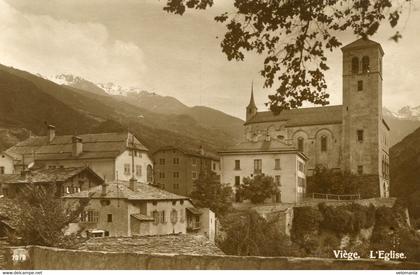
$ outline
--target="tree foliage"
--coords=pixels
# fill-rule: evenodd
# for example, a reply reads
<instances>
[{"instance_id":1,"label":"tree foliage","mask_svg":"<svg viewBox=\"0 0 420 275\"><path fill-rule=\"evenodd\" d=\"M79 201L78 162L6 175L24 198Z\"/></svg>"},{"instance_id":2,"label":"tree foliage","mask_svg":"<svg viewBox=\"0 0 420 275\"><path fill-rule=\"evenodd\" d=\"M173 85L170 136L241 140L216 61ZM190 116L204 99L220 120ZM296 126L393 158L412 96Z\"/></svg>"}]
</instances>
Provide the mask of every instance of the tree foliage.
<instances>
[{"instance_id":1,"label":"tree foliage","mask_svg":"<svg viewBox=\"0 0 420 275\"><path fill-rule=\"evenodd\" d=\"M230 208L232 204L232 196L233 192L231 187L225 184L221 184L219 178L214 172L210 171L209 173L200 173L198 179L194 183L194 191L190 195L194 202L196 206L210 208L217 215L224 215Z\"/></svg>"},{"instance_id":2,"label":"tree foliage","mask_svg":"<svg viewBox=\"0 0 420 275\"><path fill-rule=\"evenodd\" d=\"M278 113L282 110L301 106L306 101L317 104L327 105L329 96L326 90L327 86L324 73L328 69L326 51L331 51L342 45L338 37L340 32L351 31L355 36L364 38L374 35L382 23L387 22L394 29L397 25L402 13L407 5L411 9L412 0L399 1L383 0L306 0L299 1L283 0L272 1L263 0L234 0L234 12L225 12L214 19L219 22L225 24L227 30L221 44L222 50L229 60L244 60L246 52L254 52L264 56L264 64L260 73L265 78L264 87L269 88L276 86L274 93L270 95L268 104L273 112ZM205 9L213 5L213 0L167 0L165 11L182 15L188 9ZM401 38L401 32L397 31L391 38L396 41Z\"/></svg>"},{"instance_id":3,"label":"tree foliage","mask_svg":"<svg viewBox=\"0 0 420 275\"><path fill-rule=\"evenodd\" d=\"M77 204L71 205L65 204L61 199L56 196L56 187L52 184L50 185L28 185L20 191L18 196L15 200L18 209L15 217L17 225L15 233L20 239L20 244L29 245L58 246L63 246L68 247L70 238L64 237L64 229L72 222L76 221L90 200L80 200Z\"/></svg>"},{"instance_id":4,"label":"tree foliage","mask_svg":"<svg viewBox=\"0 0 420 275\"><path fill-rule=\"evenodd\" d=\"M327 168L322 166L317 166L314 170L313 175L308 178L307 187L307 192L310 193L338 194L355 194L359 193L359 185L356 176L347 171L342 172Z\"/></svg>"},{"instance_id":5,"label":"tree foliage","mask_svg":"<svg viewBox=\"0 0 420 275\"><path fill-rule=\"evenodd\" d=\"M278 192L278 187L274 181L273 177L262 174L258 174L251 178L247 177L243 179L243 183L240 187L239 191L242 198L248 199L253 203L262 203L265 199L269 198L274 195Z\"/></svg>"},{"instance_id":6,"label":"tree foliage","mask_svg":"<svg viewBox=\"0 0 420 275\"><path fill-rule=\"evenodd\" d=\"M222 226L225 233L225 238L219 243L219 247L227 254L234 255L251 256L304 256L300 250L290 241L290 239L279 231L275 219L267 220L262 217L254 210L248 210L246 211L233 213L222 219Z\"/></svg>"}]
</instances>

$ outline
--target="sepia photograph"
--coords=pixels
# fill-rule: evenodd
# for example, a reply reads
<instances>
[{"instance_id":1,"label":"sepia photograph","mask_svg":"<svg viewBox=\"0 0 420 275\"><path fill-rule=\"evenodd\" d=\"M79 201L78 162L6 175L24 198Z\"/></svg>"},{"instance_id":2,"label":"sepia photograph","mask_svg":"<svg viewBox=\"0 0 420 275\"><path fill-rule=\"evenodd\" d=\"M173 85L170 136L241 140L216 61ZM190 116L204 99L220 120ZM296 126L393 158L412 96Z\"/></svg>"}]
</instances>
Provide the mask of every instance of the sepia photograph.
<instances>
[{"instance_id":1,"label":"sepia photograph","mask_svg":"<svg viewBox=\"0 0 420 275\"><path fill-rule=\"evenodd\" d=\"M402 274L417 275L420 265L420 0L12 0L0 0L0 275L85 273L127 274L131 271L163 270L167 272L217 270L282 271L306 274L319 271Z\"/></svg>"}]
</instances>

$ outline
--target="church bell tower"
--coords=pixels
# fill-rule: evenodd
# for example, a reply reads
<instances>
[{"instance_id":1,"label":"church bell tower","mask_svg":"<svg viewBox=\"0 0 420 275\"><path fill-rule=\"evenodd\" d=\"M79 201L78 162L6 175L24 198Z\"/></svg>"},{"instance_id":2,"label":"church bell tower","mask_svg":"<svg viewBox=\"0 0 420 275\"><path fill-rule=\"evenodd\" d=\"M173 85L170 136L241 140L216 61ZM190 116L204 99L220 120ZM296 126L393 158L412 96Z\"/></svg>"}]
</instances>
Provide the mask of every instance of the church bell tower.
<instances>
[{"instance_id":1,"label":"church bell tower","mask_svg":"<svg viewBox=\"0 0 420 275\"><path fill-rule=\"evenodd\" d=\"M379 197L386 197L389 181L384 174L384 166L383 162L388 154L388 149L383 146L382 141L388 133L389 129L382 117L382 60L384 53L380 44L365 38L361 38L347 45L342 48L343 56L343 95L342 164L344 170L349 171L355 174L369 178L369 189L375 190L372 195Z\"/></svg>"}]
</instances>

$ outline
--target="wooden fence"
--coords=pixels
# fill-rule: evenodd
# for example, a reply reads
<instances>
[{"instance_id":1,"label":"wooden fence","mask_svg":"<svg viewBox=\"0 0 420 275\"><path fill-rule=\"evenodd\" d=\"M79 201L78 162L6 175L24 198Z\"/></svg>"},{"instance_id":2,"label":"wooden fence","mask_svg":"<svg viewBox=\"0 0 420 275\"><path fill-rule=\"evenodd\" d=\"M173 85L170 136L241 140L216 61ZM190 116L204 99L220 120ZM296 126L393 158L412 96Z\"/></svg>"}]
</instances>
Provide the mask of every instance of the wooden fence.
<instances>
[{"instance_id":1,"label":"wooden fence","mask_svg":"<svg viewBox=\"0 0 420 275\"><path fill-rule=\"evenodd\" d=\"M341 201L341 200L345 201L352 200L359 200L360 198L360 194L348 194L342 195L332 194L314 193L310 193L308 197L314 199L336 200Z\"/></svg>"}]
</instances>

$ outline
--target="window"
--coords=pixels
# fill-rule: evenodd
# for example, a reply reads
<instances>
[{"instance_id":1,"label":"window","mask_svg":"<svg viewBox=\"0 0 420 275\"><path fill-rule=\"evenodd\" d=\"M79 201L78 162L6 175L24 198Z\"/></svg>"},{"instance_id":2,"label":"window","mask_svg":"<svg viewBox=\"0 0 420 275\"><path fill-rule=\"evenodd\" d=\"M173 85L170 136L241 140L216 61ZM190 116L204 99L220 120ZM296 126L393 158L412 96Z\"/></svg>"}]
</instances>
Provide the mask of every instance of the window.
<instances>
[{"instance_id":1,"label":"window","mask_svg":"<svg viewBox=\"0 0 420 275\"><path fill-rule=\"evenodd\" d=\"M173 158L173 164L179 164L179 158Z\"/></svg>"},{"instance_id":2,"label":"window","mask_svg":"<svg viewBox=\"0 0 420 275\"><path fill-rule=\"evenodd\" d=\"M156 226L159 222L159 212L155 210L155 211L152 212L153 219L155 220L153 222Z\"/></svg>"},{"instance_id":3,"label":"window","mask_svg":"<svg viewBox=\"0 0 420 275\"><path fill-rule=\"evenodd\" d=\"M83 211L81 214L81 221L84 222L98 222L99 218L99 213L97 211L89 210L87 211Z\"/></svg>"},{"instance_id":4,"label":"window","mask_svg":"<svg viewBox=\"0 0 420 275\"><path fill-rule=\"evenodd\" d=\"M3 188L2 190L2 194L6 197L10 196L9 195L8 188Z\"/></svg>"},{"instance_id":5,"label":"window","mask_svg":"<svg viewBox=\"0 0 420 275\"><path fill-rule=\"evenodd\" d=\"M262 160L260 159L255 159L254 162L254 173L256 173L257 174L262 172Z\"/></svg>"},{"instance_id":6,"label":"window","mask_svg":"<svg viewBox=\"0 0 420 275\"><path fill-rule=\"evenodd\" d=\"M164 158L160 158L159 161L160 166L161 165L165 165L165 159Z\"/></svg>"},{"instance_id":7,"label":"window","mask_svg":"<svg viewBox=\"0 0 420 275\"><path fill-rule=\"evenodd\" d=\"M192 172L192 179L197 179L197 172Z\"/></svg>"},{"instance_id":8,"label":"window","mask_svg":"<svg viewBox=\"0 0 420 275\"><path fill-rule=\"evenodd\" d=\"M352 60L352 73L354 74L358 73L359 69L359 61L357 57L353 57Z\"/></svg>"},{"instance_id":9,"label":"window","mask_svg":"<svg viewBox=\"0 0 420 275\"><path fill-rule=\"evenodd\" d=\"M196 165L197 163L197 159L196 158L192 158L192 165Z\"/></svg>"},{"instance_id":10,"label":"window","mask_svg":"<svg viewBox=\"0 0 420 275\"><path fill-rule=\"evenodd\" d=\"M357 83L357 91L363 91L363 81L361 80L360 79Z\"/></svg>"},{"instance_id":11,"label":"window","mask_svg":"<svg viewBox=\"0 0 420 275\"><path fill-rule=\"evenodd\" d=\"M304 172L304 163L300 161L298 161L298 169L300 172Z\"/></svg>"},{"instance_id":12,"label":"window","mask_svg":"<svg viewBox=\"0 0 420 275\"><path fill-rule=\"evenodd\" d=\"M363 56L362 61L362 72L364 73L366 73L370 72L369 61L369 57L367 56Z\"/></svg>"},{"instance_id":13,"label":"window","mask_svg":"<svg viewBox=\"0 0 420 275\"><path fill-rule=\"evenodd\" d=\"M240 176L235 176L235 186L239 186L240 184Z\"/></svg>"},{"instance_id":14,"label":"window","mask_svg":"<svg viewBox=\"0 0 420 275\"><path fill-rule=\"evenodd\" d=\"M179 183L174 183L173 185L173 189L178 190L179 188Z\"/></svg>"},{"instance_id":15,"label":"window","mask_svg":"<svg viewBox=\"0 0 420 275\"><path fill-rule=\"evenodd\" d=\"M138 176L142 176L142 166L140 165L136 165L136 175Z\"/></svg>"},{"instance_id":16,"label":"window","mask_svg":"<svg viewBox=\"0 0 420 275\"><path fill-rule=\"evenodd\" d=\"M0 174L5 174L5 167L1 166L0 169Z\"/></svg>"},{"instance_id":17,"label":"window","mask_svg":"<svg viewBox=\"0 0 420 275\"><path fill-rule=\"evenodd\" d=\"M186 210L182 209L180 211L180 222L183 223L184 223L185 219L185 211Z\"/></svg>"},{"instance_id":18,"label":"window","mask_svg":"<svg viewBox=\"0 0 420 275\"><path fill-rule=\"evenodd\" d=\"M110 223L112 222L112 214L108 214L107 217L107 222Z\"/></svg>"},{"instance_id":19,"label":"window","mask_svg":"<svg viewBox=\"0 0 420 275\"><path fill-rule=\"evenodd\" d=\"M281 184L281 176L280 175L276 175L275 178L275 182L277 186L280 186Z\"/></svg>"},{"instance_id":20,"label":"window","mask_svg":"<svg viewBox=\"0 0 420 275\"><path fill-rule=\"evenodd\" d=\"M327 137L325 136L321 136L321 152L326 152L327 150Z\"/></svg>"},{"instance_id":21,"label":"window","mask_svg":"<svg viewBox=\"0 0 420 275\"><path fill-rule=\"evenodd\" d=\"M126 175L130 175L130 164L124 164L124 174Z\"/></svg>"},{"instance_id":22,"label":"window","mask_svg":"<svg viewBox=\"0 0 420 275\"><path fill-rule=\"evenodd\" d=\"M173 172L173 177L175 178L179 178L179 172Z\"/></svg>"},{"instance_id":23,"label":"window","mask_svg":"<svg viewBox=\"0 0 420 275\"><path fill-rule=\"evenodd\" d=\"M275 159L275 168L273 169L280 170L280 159Z\"/></svg>"},{"instance_id":24,"label":"window","mask_svg":"<svg viewBox=\"0 0 420 275\"><path fill-rule=\"evenodd\" d=\"M240 160L235 160L235 170L240 170Z\"/></svg>"},{"instance_id":25,"label":"window","mask_svg":"<svg viewBox=\"0 0 420 275\"><path fill-rule=\"evenodd\" d=\"M216 163L213 163L213 170L216 170Z\"/></svg>"},{"instance_id":26,"label":"window","mask_svg":"<svg viewBox=\"0 0 420 275\"><path fill-rule=\"evenodd\" d=\"M301 177L298 177L298 186L303 187L305 187L305 179Z\"/></svg>"},{"instance_id":27,"label":"window","mask_svg":"<svg viewBox=\"0 0 420 275\"><path fill-rule=\"evenodd\" d=\"M178 218L178 214L177 210L173 209L171 212L170 217L171 223L175 224L176 222L177 224Z\"/></svg>"},{"instance_id":28,"label":"window","mask_svg":"<svg viewBox=\"0 0 420 275\"><path fill-rule=\"evenodd\" d=\"M160 172L159 175L160 178L165 178L165 172Z\"/></svg>"},{"instance_id":29,"label":"window","mask_svg":"<svg viewBox=\"0 0 420 275\"><path fill-rule=\"evenodd\" d=\"M163 209L160 213L160 222L162 223L166 223L166 217L165 212Z\"/></svg>"},{"instance_id":30,"label":"window","mask_svg":"<svg viewBox=\"0 0 420 275\"><path fill-rule=\"evenodd\" d=\"M363 167L364 166L361 165L357 166L357 173L360 175L364 174L363 173Z\"/></svg>"},{"instance_id":31,"label":"window","mask_svg":"<svg viewBox=\"0 0 420 275\"><path fill-rule=\"evenodd\" d=\"M364 138L364 131L362 130L357 130L357 139L359 142L363 142Z\"/></svg>"},{"instance_id":32,"label":"window","mask_svg":"<svg viewBox=\"0 0 420 275\"><path fill-rule=\"evenodd\" d=\"M299 137L297 141L297 146L298 144L297 148L298 146L298 151L303 152L304 148L304 139L301 137Z\"/></svg>"}]
</instances>

